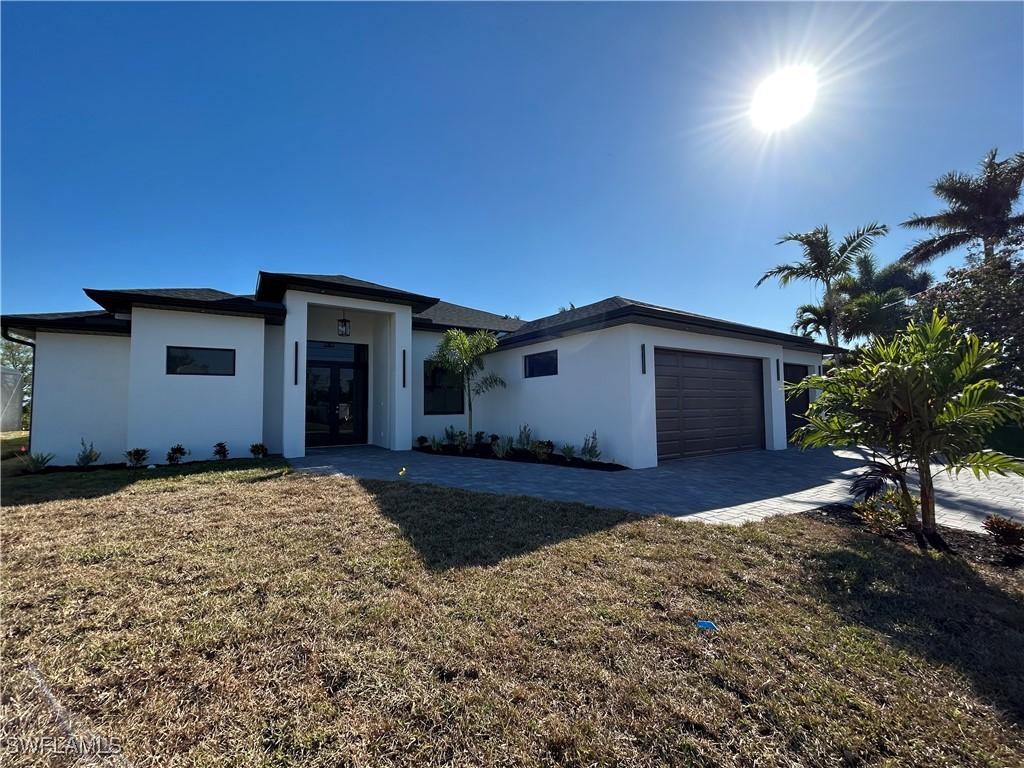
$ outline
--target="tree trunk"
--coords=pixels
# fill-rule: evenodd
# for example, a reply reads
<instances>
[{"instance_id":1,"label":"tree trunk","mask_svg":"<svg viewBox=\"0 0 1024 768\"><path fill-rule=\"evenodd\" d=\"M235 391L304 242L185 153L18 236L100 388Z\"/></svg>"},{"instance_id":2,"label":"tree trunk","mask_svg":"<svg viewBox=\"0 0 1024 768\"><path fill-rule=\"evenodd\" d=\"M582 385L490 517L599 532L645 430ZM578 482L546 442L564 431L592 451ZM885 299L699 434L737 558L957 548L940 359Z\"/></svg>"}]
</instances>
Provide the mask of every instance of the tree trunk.
<instances>
[{"instance_id":1,"label":"tree trunk","mask_svg":"<svg viewBox=\"0 0 1024 768\"><path fill-rule=\"evenodd\" d=\"M473 437L473 408L471 382L467 378L464 382L465 393L467 404L467 429L469 440L472 441Z\"/></svg>"},{"instance_id":2,"label":"tree trunk","mask_svg":"<svg viewBox=\"0 0 1024 768\"><path fill-rule=\"evenodd\" d=\"M949 551L949 547L938 532L935 519L934 488L929 456L918 457L918 472L919 476L922 516L923 534L928 543L938 551L943 552Z\"/></svg>"},{"instance_id":3,"label":"tree trunk","mask_svg":"<svg viewBox=\"0 0 1024 768\"><path fill-rule=\"evenodd\" d=\"M918 518L912 495L907 484L905 475L901 474L899 476L900 495L902 499L903 509L904 523L908 529L913 534L920 549L925 551L928 547L928 542L924 535L921 522Z\"/></svg>"},{"instance_id":4,"label":"tree trunk","mask_svg":"<svg viewBox=\"0 0 1024 768\"><path fill-rule=\"evenodd\" d=\"M989 262L994 258L995 252L995 240L986 238L988 239L983 239L984 262Z\"/></svg>"}]
</instances>

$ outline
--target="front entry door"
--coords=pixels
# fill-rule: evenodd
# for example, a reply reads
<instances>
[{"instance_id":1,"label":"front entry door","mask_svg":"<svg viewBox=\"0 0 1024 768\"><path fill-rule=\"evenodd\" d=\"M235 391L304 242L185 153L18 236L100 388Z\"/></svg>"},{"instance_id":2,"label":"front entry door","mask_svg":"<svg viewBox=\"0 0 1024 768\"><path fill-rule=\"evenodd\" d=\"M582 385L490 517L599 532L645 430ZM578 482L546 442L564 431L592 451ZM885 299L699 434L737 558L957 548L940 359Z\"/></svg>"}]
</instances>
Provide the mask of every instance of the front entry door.
<instances>
[{"instance_id":1,"label":"front entry door","mask_svg":"<svg viewBox=\"0 0 1024 768\"><path fill-rule=\"evenodd\" d=\"M367 443L368 373L366 345L327 342L309 342L307 352L306 405L306 446L329 446Z\"/></svg>"}]
</instances>

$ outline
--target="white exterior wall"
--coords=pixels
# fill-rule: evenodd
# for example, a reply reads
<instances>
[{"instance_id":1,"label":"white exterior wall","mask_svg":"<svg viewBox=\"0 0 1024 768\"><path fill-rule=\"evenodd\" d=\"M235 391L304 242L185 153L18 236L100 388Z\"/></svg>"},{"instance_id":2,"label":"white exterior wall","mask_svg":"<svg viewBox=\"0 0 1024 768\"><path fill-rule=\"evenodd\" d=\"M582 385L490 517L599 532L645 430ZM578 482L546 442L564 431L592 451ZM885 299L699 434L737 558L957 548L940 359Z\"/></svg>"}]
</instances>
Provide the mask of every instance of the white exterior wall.
<instances>
[{"instance_id":1,"label":"white exterior wall","mask_svg":"<svg viewBox=\"0 0 1024 768\"><path fill-rule=\"evenodd\" d=\"M127 448L148 448L152 462L161 462L168 448L179 441L191 452L191 460L211 458L214 442L225 441L233 457L248 457L250 444L263 441L264 322L262 318L237 317L202 313L135 308L133 312L129 376ZM166 346L229 348L236 350L235 376L171 375L166 374Z\"/></svg>"},{"instance_id":2,"label":"white exterior wall","mask_svg":"<svg viewBox=\"0 0 1024 768\"><path fill-rule=\"evenodd\" d=\"M412 426L413 439L421 435L442 437L447 426L453 426L458 430L467 430L467 414L439 415L424 415L424 361L433 354L444 334L436 332L413 330L412 349L409 380L411 388ZM485 394L481 399L497 395L498 391ZM487 429L483 426L476 426L476 429Z\"/></svg>"},{"instance_id":3,"label":"white exterior wall","mask_svg":"<svg viewBox=\"0 0 1024 768\"><path fill-rule=\"evenodd\" d=\"M32 409L31 452L54 453L53 465L74 465L82 438L101 452L100 463L122 463L126 442L130 342L128 336L109 336L40 332L36 337L34 384Z\"/></svg>"},{"instance_id":4,"label":"white exterior wall","mask_svg":"<svg viewBox=\"0 0 1024 768\"><path fill-rule=\"evenodd\" d=\"M584 333L492 353L486 357L486 369L497 373L505 379L508 388L493 390L475 399L474 429L516 437L520 424L530 424L536 440L550 440L556 444L571 443L580 448L586 436L597 429L602 461L612 461L629 466L638 466L636 426L631 420L631 382L627 364L629 333L625 326ZM524 378L524 355L558 349L558 374L554 376Z\"/></svg>"},{"instance_id":5,"label":"white exterior wall","mask_svg":"<svg viewBox=\"0 0 1024 768\"><path fill-rule=\"evenodd\" d=\"M305 456L306 339L369 344L369 394L368 435L371 442L393 450L408 450L411 446L411 387L409 378L403 388L401 378L401 359L403 350L408 357L412 346L411 310L409 306L299 291L288 290L283 300L287 310L283 333L282 452L289 458ZM337 335L337 321L343 310L352 327L352 335L341 340Z\"/></svg>"},{"instance_id":6,"label":"white exterior wall","mask_svg":"<svg viewBox=\"0 0 1024 768\"><path fill-rule=\"evenodd\" d=\"M282 326L266 325L264 343L264 390L263 413L263 442L271 453L282 453L282 384L281 371L284 364L284 352L283 345L284 331Z\"/></svg>"}]
</instances>

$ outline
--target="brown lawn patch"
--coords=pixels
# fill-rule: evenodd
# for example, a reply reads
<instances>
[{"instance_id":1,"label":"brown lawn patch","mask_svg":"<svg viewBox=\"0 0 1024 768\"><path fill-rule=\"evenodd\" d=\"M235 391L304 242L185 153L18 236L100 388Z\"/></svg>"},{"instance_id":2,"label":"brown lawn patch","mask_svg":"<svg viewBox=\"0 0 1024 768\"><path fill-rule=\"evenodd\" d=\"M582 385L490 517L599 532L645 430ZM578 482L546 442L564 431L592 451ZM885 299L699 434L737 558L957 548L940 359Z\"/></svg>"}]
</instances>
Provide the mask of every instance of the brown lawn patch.
<instances>
[{"instance_id":1,"label":"brown lawn patch","mask_svg":"<svg viewBox=\"0 0 1024 768\"><path fill-rule=\"evenodd\" d=\"M57 733L51 710L39 706L38 688L25 669L32 663L71 718L71 728L118 741L134 765L847 765L1008 766L1024 762L1020 723L1024 716L1024 588L1019 574L949 558L940 559L851 527L808 517L779 518L741 528L713 527L578 506L397 483L287 475L274 463L243 462L146 473L102 472L6 480L3 517L3 692L5 717L23 731ZM711 636L695 631L696 618L713 618L722 630ZM39 764L39 757L22 754L12 764Z\"/></svg>"}]
</instances>

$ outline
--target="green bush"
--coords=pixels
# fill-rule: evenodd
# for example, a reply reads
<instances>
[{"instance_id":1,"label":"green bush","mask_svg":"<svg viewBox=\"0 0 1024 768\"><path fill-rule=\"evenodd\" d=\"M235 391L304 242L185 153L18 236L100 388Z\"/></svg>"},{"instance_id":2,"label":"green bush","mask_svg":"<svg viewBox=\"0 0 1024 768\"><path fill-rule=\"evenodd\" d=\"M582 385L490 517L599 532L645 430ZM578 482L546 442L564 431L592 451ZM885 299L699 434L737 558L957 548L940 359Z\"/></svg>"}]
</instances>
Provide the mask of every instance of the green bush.
<instances>
[{"instance_id":1,"label":"green bush","mask_svg":"<svg viewBox=\"0 0 1024 768\"><path fill-rule=\"evenodd\" d=\"M502 459L506 457L511 451L513 447L513 438L510 436L504 438L500 438L496 441L492 441L491 447L494 454L497 458Z\"/></svg>"},{"instance_id":2,"label":"green bush","mask_svg":"<svg viewBox=\"0 0 1024 768\"><path fill-rule=\"evenodd\" d=\"M259 459L268 457L269 451L267 446L261 442L250 444L250 452L253 457Z\"/></svg>"},{"instance_id":3,"label":"green bush","mask_svg":"<svg viewBox=\"0 0 1024 768\"><path fill-rule=\"evenodd\" d=\"M168 451L165 458L167 464L179 464L182 458L188 454L188 452L183 445L179 443L171 447Z\"/></svg>"},{"instance_id":4,"label":"green bush","mask_svg":"<svg viewBox=\"0 0 1024 768\"><path fill-rule=\"evenodd\" d=\"M899 493L891 489L854 503L854 508L856 516L863 521L868 528L874 532L883 535L892 535L904 526L904 515L901 506L901 497ZM915 498L915 506L920 502Z\"/></svg>"},{"instance_id":5,"label":"green bush","mask_svg":"<svg viewBox=\"0 0 1024 768\"><path fill-rule=\"evenodd\" d=\"M23 473L32 474L39 472L49 464L56 455L52 453L37 453L26 454L20 457L21 469Z\"/></svg>"},{"instance_id":6,"label":"green bush","mask_svg":"<svg viewBox=\"0 0 1024 768\"><path fill-rule=\"evenodd\" d=\"M95 450L93 442L90 442L87 447L83 437L81 440L81 449L76 458L76 465L84 467L97 462L101 456L100 452Z\"/></svg>"},{"instance_id":7,"label":"green bush","mask_svg":"<svg viewBox=\"0 0 1024 768\"><path fill-rule=\"evenodd\" d=\"M218 442L213 447L213 455L220 460L226 460L229 456L229 450L227 444L224 442Z\"/></svg>"},{"instance_id":8,"label":"green bush","mask_svg":"<svg viewBox=\"0 0 1024 768\"><path fill-rule=\"evenodd\" d=\"M597 461L601 455L601 451L599 447L597 432L594 430L591 435L585 437L583 445L580 451L580 456L583 460L588 462Z\"/></svg>"},{"instance_id":9,"label":"green bush","mask_svg":"<svg viewBox=\"0 0 1024 768\"><path fill-rule=\"evenodd\" d=\"M541 462L545 461L552 452L553 448L553 444L549 441L533 441L530 446L530 450L538 460Z\"/></svg>"},{"instance_id":10,"label":"green bush","mask_svg":"<svg viewBox=\"0 0 1024 768\"><path fill-rule=\"evenodd\" d=\"M991 515L983 522L983 527L995 540L998 545L1009 549L1018 550L1024 548L1024 524L999 515Z\"/></svg>"},{"instance_id":11,"label":"green bush","mask_svg":"<svg viewBox=\"0 0 1024 768\"><path fill-rule=\"evenodd\" d=\"M560 448L560 452L567 461L569 461L574 458L576 453L576 449L574 445L569 443L563 443Z\"/></svg>"},{"instance_id":12,"label":"green bush","mask_svg":"<svg viewBox=\"0 0 1024 768\"><path fill-rule=\"evenodd\" d=\"M127 463L130 467L137 468L146 465L149 459L149 453L148 449L142 448L134 448L125 452L124 455Z\"/></svg>"},{"instance_id":13,"label":"green bush","mask_svg":"<svg viewBox=\"0 0 1024 768\"><path fill-rule=\"evenodd\" d=\"M523 450L529 450L533 442L532 428L528 424L524 424L519 427L519 433L515 443L516 448Z\"/></svg>"},{"instance_id":14,"label":"green bush","mask_svg":"<svg viewBox=\"0 0 1024 768\"><path fill-rule=\"evenodd\" d=\"M416 438L416 446L422 448L426 446L430 443L430 438L424 435L421 435Z\"/></svg>"}]
</instances>

